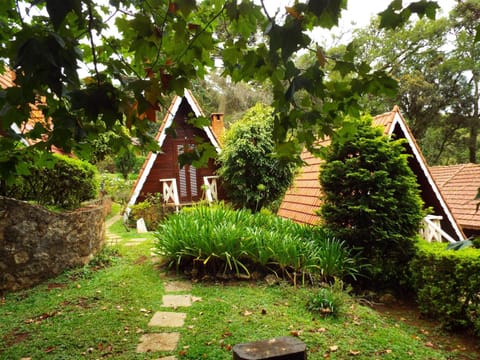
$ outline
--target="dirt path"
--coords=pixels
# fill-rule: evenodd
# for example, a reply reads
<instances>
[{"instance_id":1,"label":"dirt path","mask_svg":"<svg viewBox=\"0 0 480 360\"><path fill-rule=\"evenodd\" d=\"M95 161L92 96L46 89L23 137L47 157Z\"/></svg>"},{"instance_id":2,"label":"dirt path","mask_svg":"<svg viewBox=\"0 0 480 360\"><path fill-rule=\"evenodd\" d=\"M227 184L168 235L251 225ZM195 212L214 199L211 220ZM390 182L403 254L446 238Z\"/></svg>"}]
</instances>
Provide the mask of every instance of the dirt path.
<instances>
[{"instance_id":1,"label":"dirt path","mask_svg":"<svg viewBox=\"0 0 480 360\"><path fill-rule=\"evenodd\" d=\"M439 323L422 318L416 306L412 304L398 303L393 303L389 304L375 304L371 307L382 315L405 323L418 329L419 336L426 337L429 345L434 348L444 349L448 351L457 350L459 354L465 354L460 358L457 355L455 359L480 359L480 341L476 338L469 334L463 333L450 333L443 331L440 327Z\"/></svg>"}]
</instances>

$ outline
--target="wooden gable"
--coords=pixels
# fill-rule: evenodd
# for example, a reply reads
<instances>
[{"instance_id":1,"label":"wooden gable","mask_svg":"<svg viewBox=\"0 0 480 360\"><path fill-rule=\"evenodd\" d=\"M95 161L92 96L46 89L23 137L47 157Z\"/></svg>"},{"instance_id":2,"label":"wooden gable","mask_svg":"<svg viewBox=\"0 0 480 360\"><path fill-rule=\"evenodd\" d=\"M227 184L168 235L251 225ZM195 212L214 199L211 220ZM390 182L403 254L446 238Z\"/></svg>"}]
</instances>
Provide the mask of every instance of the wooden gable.
<instances>
[{"instance_id":1,"label":"wooden gable","mask_svg":"<svg viewBox=\"0 0 480 360\"><path fill-rule=\"evenodd\" d=\"M442 216L442 228L455 239L463 240L465 237L457 221L432 177L429 169L418 145L399 110L396 106L392 111L374 117L372 126L384 126L384 133L397 139L402 138L407 139L406 152L410 154L409 164L416 176L420 187L422 199L427 207L432 207L436 215ZM321 205L322 190L319 180L322 159L315 157L305 149L301 156L305 164L296 177L293 184L287 191L278 211L278 215L304 224L313 225L319 224L321 219L317 213ZM331 140L327 139L318 143L322 146L328 146Z\"/></svg>"},{"instance_id":2,"label":"wooden gable","mask_svg":"<svg viewBox=\"0 0 480 360\"><path fill-rule=\"evenodd\" d=\"M143 165L133 189L128 206L133 205L144 200L147 194L162 193L163 179L175 179L178 192L179 202L183 204L196 202L202 199L204 195L202 187L205 177L216 175L217 166L213 159L209 160L207 166L200 168L196 168L190 165L186 165L180 168L178 160L178 156L185 151L192 151L196 145L195 139L200 137L203 141L210 142L220 153L220 143L217 135L210 126L206 126L201 129L192 125L188 120L194 117L205 116L194 96L186 89L183 97L176 96L172 102L157 134L156 139L162 152L150 153ZM215 119L218 123L218 113ZM167 131L170 127L173 131Z\"/></svg>"}]
</instances>

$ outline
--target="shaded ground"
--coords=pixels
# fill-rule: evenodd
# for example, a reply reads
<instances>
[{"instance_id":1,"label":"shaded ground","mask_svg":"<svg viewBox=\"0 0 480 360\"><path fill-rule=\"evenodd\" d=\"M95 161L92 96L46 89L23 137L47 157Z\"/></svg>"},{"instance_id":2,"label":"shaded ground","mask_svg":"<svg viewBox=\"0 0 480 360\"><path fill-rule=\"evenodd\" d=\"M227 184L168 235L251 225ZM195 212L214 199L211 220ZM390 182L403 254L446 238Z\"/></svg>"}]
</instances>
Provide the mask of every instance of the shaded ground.
<instances>
[{"instance_id":1,"label":"shaded ground","mask_svg":"<svg viewBox=\"0 0 480 360\"><path fill-rule=\"evenodd\" d=\"M458 350L455 359L480 359L480 341L471 334L458 332L454 333L449 333L441 329L440 324L432 320L423 318L416 306L417 305L397 302L382 304L376 303L370 304L372 308L383 315L414 327L418 330L418 334L428 340L426 345L436 349L442 349L448 351ZM463 356L459 357L459 354L466 354Z\"/></svg>"}]
</instances>

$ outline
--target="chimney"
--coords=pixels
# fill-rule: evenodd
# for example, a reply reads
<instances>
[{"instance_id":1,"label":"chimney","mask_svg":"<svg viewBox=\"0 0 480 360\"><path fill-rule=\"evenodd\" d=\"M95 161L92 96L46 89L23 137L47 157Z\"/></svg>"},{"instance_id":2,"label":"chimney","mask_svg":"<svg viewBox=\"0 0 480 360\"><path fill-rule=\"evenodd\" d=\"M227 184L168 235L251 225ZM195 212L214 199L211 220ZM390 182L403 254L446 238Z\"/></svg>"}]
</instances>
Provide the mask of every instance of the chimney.
<instances>
[{"instance_id":1,"label":"chimney","mask_svg":"<svg viewBox=\"0 0 480 360\"><path fill-rule=\"evenodd\" d=\"M221 139L223 135L224 131L224 114L222 113L212 113L211 116L211 127L217 139Z\"/></svg>"}]
</instances>

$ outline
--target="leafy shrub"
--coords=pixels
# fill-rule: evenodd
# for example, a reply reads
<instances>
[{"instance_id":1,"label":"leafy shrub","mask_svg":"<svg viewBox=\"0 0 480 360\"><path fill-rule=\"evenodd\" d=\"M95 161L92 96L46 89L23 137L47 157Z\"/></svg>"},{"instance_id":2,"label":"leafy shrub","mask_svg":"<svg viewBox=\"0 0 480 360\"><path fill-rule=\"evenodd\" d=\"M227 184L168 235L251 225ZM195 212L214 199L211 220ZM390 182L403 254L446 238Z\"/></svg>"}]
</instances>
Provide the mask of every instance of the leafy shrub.
<instances>
[{"instance_id":1,"label":"leafy shrub","mask_svg":"<svg viewBox=\"0 0 480 360\"><path fill-rule=\"evenodd\" d=\"M327 228L333 232L337 238L344 240L349 246L358 250L366 264L373 265L365 268L373 283L387 287L395 287L404 282L409 261L414 254L415 240L423 214L422 203L416 178L408 164L408 155L404 153L403 141L391 140L383 134L382 129L372 127L370 117L356 122L346 124L357 131L346 140L342 138L333 140L326 154L326 161L322 167L320 179L324 193L321 215Z\"/></svg>"},{"instance_id":2,"label":"leafy shrub","mask_svg":"<svg viewBox=\"0 0 480 360\"><path fill-rule=\"evenodd\" d=\"M273 128L273 117L271 108L259 104L247 111L242 119L232 125L226 134L222 151L219 158L220 165L219 174L222 179L222 183L227 192L229 199L238 207L243 207L255 211L267 206L282 196L293 179L293 175L295 168L294 164L274 157L274 143L272 134Z\"/></svg>"},{"instance_id":3,"label":"leafy shrub","mask_svg":"<svg viewBox=\"0 0 480 360\"><path fill-rule=\"evenodd\" d=\"M479 248L480 250L480 237L477 237L471 240L473 245L475 248Z\"/></svg>"},{"instance_id":4,"label":"leafy shrub","mask_svg":"<svg viewBox=\"0 0 480 360\"><path fill-rule=\"evenodd\" d=\"M325 238L326 234L318 229L303 226L264 212L253 214L244 209L234 210L221 205L185 208L177 215L173 215L160 225L158 230L155 234L158 253L169 258L171 265L194 268L193 272L202 271L214 276L219 272L249 275L253 270L269 271L290 280L294 283L307 281L316 282L330 281L336 277L355 276L357 270L348 250L334 239ZM325 256L336 256L333 260L326 259ZM329 247L333 247L338 251L324 250ZM323 269L321 264L331 264Z\"/></svg>"},{"instance_id":5,"label":"leafy shrub","mask_svg":"<svg viewBox=\"0 0 480 360\"><path fill-rule=\"evenodd\" d=\"M160 223L166 216L174 211L174 208L170 207L165 207L162 198L164 197L159 193L154 194L147 194L146 198L144 201L131 206L130 207L131 210L129 218L135 222L141 218L143 218L145 222L147 229L156 229Z\"/></svg>"},{"instance_id":6,"label":"leafy shrub","mask_svg":"<svg viewBox=\"0 0 480 360\"><path fill-rule=\"evenodd\" d=\"M133 148L129 147L124 147L121 151L115 158L115 167L118 172L121 173L124 179L128 179L129 174L134 171L135 166L137 162L135 152L134 154Z\"/></svg>"},{"instance_id":7,"label":"leafy shrub","mask_svg":"<svg viewBox=\"0 0 480 360\"><path fill-rule=\"evenodd\" d=\"M102 173L100 177L101 177L101 187L103 193L109 195L112 199L114 201L121 204L126 204L129 198L130 194L134 181L130 180L125 180L117 175L116 174Z\"/></svg>"},{"instance_id":8,"label":"leafy shrub","mask_svg":"<svg viewBox=\"0 0 480 360\"><path fill-rule=\"evenodd\" d=\"M98 185L97 172L95 167L87 162L65 156L54 154L51 163L47 166L39 162L31 162L26 164L27 170L25 175L20 176L11 195L21 200L34 201L40 204L54 206L64 209L72 209L80 206L83 201L94 199L98 194Z\"/></svg>"},{"instance_id":9,"label":"leafy shrub","mask_svg":"<svg viewBox=\"0 0 480 360\"><path fill-rule=\"evenodd\" d=\"M473 329L476 334L480 336L480 250L471 247L456 251L446 249L446 245L441 243L428 243L422 240L418 245L417 253L411 263L411 268L413 285L416 291L420 310L424 314L441 321L445 327L450 329L463 328Z\"/></svg>"},{"instance_id":10,"label":"leafy shrub","mask_svg":"<svg viewBox=\"0 0 480 360\"><path fill-rule=\"evenodd\" d=\"M328 287L323 287L314 291L310 297L308 301L306 306L309 311L319 314L323 317L331 316L336 318L341 314L342 308L344 304L344 299L343 284L340 280L334 284Z\"/></svg>"}]
</instances>

